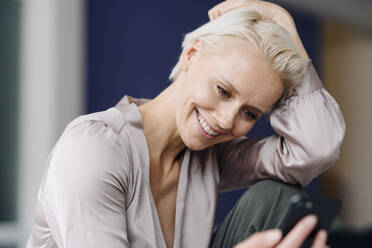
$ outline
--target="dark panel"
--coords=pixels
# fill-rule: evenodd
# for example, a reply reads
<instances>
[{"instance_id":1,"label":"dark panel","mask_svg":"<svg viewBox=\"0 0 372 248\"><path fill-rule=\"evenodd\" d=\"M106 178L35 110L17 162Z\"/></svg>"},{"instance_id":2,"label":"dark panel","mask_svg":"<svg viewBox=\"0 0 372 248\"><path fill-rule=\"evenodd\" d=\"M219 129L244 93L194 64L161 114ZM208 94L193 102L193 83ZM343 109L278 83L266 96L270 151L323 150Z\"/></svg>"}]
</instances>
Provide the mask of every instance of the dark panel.
<instances>
[{"instance_id":1,"label":"dark panel","mask_svg":"<svg viewBox=\"0 0 372 248\"><path fill-rule=\"evenodd\" d=\"M16 246L14 245L5 245L1 246L0 244L0 248L16 248Z\"/></svg>"},{"instance_id":2,"label":"dark panel","mask_svg":"<svg viewBox=\"0 0 372 248\"><path fill-rule=\"evenodd\" d=\"M17 168L17 155L18 109L18 85L19 41L20 1L10 1L2 0L0 3L0 33L1 37L0 42L0 112L1 119L0 126L1 133L0 144L0 205L0 221L14 221L16 218Z\"/></svg>"},{"instance_id":3,"label":"dark panel","mask_svg":"<svg viewBox=\"0 0 372 248\"><path fill-rule=\"evenodd\" d=\"M93 112L110 107L118 101L124 93L132 96L153 98L169 84L168 77L172 67L174 66L181 51L181 42L184 34L208 20L207 11L213 5L214 1L153 1L147 0L143 1L89 0L87 4L87 57L87 91L87 112Z\"/></svg>"}]
</instances>

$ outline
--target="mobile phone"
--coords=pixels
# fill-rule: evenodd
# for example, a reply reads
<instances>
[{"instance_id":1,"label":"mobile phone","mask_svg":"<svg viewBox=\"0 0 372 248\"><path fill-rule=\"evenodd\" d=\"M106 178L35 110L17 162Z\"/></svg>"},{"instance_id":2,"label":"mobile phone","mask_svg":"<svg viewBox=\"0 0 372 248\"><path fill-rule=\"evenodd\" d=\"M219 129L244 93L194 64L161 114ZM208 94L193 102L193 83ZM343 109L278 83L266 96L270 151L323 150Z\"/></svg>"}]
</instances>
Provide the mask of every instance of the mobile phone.
<instances>
[{"instance_id":1,"label":"mobile phone","mask_svg":"<svg viewBox=\"0 0 372 248\"><path fill-rule=\"evenodd\" d=\"M283 219L279 227L282 231L284 237L292 229L299 220L308 215L312 214L316 215L318 219L317 224L313 231L307 238L301 247L304 248L311 247L316 234L320 230L324 230L328 231L334 219L338 215L341 205L341 201L337 199L332 198L318 197L311 197L296 195L290 198L288 210Z\"/></svg>"}]
</instances>

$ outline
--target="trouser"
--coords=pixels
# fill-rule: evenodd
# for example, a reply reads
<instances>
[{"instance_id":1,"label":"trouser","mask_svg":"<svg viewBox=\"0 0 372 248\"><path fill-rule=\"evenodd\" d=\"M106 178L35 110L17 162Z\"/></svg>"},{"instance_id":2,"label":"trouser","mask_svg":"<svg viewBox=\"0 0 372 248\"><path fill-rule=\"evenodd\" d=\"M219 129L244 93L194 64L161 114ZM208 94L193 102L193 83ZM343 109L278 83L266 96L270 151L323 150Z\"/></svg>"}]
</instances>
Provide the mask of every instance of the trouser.
<instances>
[{"instance_id":1,"label":"trouser","mask_svg":"<svg viewBox=\"0 0 372 248\"><path fill-rule=\"evenodd\" d=\"M210 248L229 248L246 239L251 235L256 232L279 227L289 205L289 199L294 195L298 194L302 195L306 193L299 186L291 185L282 182L271 180L262 180L251 185L238 201L230 212L225 218L213 235L211 242Z\"/></svg>"}]
</instances>

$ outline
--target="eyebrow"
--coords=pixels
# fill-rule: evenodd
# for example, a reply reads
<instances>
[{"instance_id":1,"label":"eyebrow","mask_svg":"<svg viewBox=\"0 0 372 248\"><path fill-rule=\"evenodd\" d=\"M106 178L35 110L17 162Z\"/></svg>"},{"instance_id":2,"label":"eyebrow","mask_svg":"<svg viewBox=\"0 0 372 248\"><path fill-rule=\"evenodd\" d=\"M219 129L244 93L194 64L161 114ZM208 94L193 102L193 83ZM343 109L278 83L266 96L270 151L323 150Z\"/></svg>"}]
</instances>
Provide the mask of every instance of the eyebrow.
<instances>
[{"instance_id":1,"label":"eyebrow","mask_svg":"<svg viewBox=\"0 0 372 248\"><path fill-rule=\"evenodd\" d=\"M238 95L240 95L239 93L233 85L231 81L228 80L222 76L220 76L220 81L221 81L226 84ZM251 105L244 105L247 107L253 109L257 112L261 114L259 115L264 115L264 111L259 109L259 108L256 107Z\"/></svg>"}]
</instances>

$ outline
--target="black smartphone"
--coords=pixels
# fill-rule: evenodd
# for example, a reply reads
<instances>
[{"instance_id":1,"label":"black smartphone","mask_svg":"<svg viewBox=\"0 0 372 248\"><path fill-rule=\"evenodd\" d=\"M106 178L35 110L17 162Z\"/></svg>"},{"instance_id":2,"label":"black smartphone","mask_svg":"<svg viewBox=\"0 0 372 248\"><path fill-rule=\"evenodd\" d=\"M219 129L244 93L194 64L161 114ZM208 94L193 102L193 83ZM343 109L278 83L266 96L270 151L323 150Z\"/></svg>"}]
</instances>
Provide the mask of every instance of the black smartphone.
<instances>
[{"instance_id":1,"label":"black smartphone","mask_svg":"<svg viewBox=\"0 0 372 248\"><path fill-rule=\"evenodd\" d=\"M284 236L292 229L299 220L308 215L313 214L317 216L318 220L317 224L312 233L308 237L303 244L301 248L306 248L311 247L316 234L320 230L324 230L328 231L333 221L338 214L341 206L341 201L337 199L320 197L309 197L298 195L296 195L290 198L288 210L281 223L279 227L282 231Z\"/></svg>"}]
</instances>

